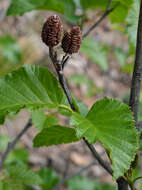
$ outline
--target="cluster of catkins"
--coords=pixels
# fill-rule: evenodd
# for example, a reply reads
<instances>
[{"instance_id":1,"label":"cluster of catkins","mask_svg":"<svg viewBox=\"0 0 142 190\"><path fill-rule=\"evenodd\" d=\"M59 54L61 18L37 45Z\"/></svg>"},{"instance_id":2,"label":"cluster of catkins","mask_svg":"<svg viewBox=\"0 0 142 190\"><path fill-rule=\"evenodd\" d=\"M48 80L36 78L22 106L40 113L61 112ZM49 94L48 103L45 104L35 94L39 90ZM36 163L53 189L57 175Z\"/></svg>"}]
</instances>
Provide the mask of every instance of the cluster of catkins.
<instances>
[{"instance_id":1,"label":"cluster of catkins","mask_svg":"<svg viewBox=\"0 0 142 190\"><path fill-rule=\"evenodd\" d=\"M63 39L62 36L63 30L63 26L61 21L59 17L60 16L54 15L52 16L50 16L44 24L43 27L41 36L43 41L47 46L52 47L53 47L59 44L62 39L61 45L65 53L73 54L71 53L77 53L80 47L82 40L82 35L79 27L77 26L72 27L70 31L64 33Z\"/></svg>"}]
</instances>

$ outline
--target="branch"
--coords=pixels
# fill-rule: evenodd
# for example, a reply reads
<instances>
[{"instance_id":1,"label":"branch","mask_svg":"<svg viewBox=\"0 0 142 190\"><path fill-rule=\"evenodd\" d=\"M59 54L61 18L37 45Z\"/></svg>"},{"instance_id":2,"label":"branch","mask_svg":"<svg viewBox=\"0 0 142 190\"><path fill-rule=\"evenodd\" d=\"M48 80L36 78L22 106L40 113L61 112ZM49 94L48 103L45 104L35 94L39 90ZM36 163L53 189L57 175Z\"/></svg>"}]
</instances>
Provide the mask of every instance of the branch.
<instances>
[{"instance_id":1,"label":"branch","mask_svg":"<svg viewBox=\"0 0 142 190\"><path fill-rule=\"evenodd\" d=\"M136 123L137 121L138 109L139 101L140 89L142 73L142 0L141 1L140 9L139 20L138 27L137 38L136 55L135 61L133 74L132 79L131 88L129 104L133 113L134 113L134 118Z\"/></svg>"},{"instance_id":2,"label":"branch","mask_svg":"<svg viewBox=\"0 0 142 190\"><path fill-rule=\"evenodd\" d=\"M118 179L117 180L118 188L117 186L118 190L128 190L128 182L122 177L121 177Z\"/></svg>"},{"instance_id":3,"label":"branch","mask_svg":"<svg viewBox=\"0 0 142 190\"><path fill-rule=\"evenodd\" d=\"M141 1L140 10L139 19L137 35L137 39L136 54L134 69L132 78L131 87L130 98L129 103L130 108L131 106L131 111L132 111L134 115L135 123L137 123L138 108L139 102L140 88L142 72L142 0ZM128 185L123 178L121 178L117 181L118 185L118 190L128 190ZM137 128L137 125L136 126Z\"/></svg>"},{"instance_id":4,"label":"branch","mask_svg":"<svg viewBox=\"0 0 142 190\"><path fill-rule=\"evenodd\" d=\"M96 161L93 161L93 162L86 166L79 169L73 173L71 175L67 176L60 181L53 189L54 190L59 190L59 187L64 184L69 180L78 175L90 168L91 166L96 165Z\"/></svg>"},{"instance_id":5,"label":"branch","mask_svg":"<svg viewBox=\"0 0 142 190\"><path fill-rule=\"evenodd\" d=\"M61 62L57 60L57 56L55 51L55 54L53 48L49 47L49 55L52 61L57 73L60 84L64 91L69 103L72 110L76 112L77 111L73 103L70 92L67 85L63 72L62 64L63 62L62 60ZM83 138L84 141L87 146L88 146L94 157L107 172L111 175L112 175L112 169L107 165L106 164L101 158L100 156L95 149L93 145L89 144L89 142Z\"/></svg>"},{"instance_id":6,"label":"branch","mask_svg":"<svg viewBox=\"0 0 142 190\"><path fill-rule=\"evenodd\" d=\"M118 3L112 8L110 8L112 3L112 0L110 0L108 4L107 8L103 15L98 19L96 23L91 26L85 34L84 32L83 38L84 38L89 35L89 33L93 31L107 16L117 7Z\"/></svg>"},{"instance_id":7,"label":"branch","mask_svg":"<svg viewBox=\"0 0 142 190\"><path fill-rule=\"evenodd\" d=\"M2 158L0 162L0 173L1 175L1 171L3 167L5 161L10 152L12 151L16 144L21 138L25 133L31 126L32 124L30 119L26 125L22 130L15 138L12 142L8 143L7 149L6 150L2 156Z\"/></svg>"}]
</instances>

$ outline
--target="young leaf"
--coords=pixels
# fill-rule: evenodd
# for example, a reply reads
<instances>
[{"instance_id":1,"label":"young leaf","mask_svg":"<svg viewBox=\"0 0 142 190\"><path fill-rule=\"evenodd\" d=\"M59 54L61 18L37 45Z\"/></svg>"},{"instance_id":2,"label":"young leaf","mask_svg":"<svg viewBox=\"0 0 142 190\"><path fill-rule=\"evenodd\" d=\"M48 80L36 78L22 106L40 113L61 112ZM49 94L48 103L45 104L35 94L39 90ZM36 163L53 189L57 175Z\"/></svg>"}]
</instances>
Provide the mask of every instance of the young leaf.
<instances>
[{"instance_id":1,"label":"young leaf","mask_svg":"<svg viewBox=\"0 0 142 190\"><path fill-rule=\"evenodd\" d=\"M133 160L136 152L138 148L137 136L137 132L134 126L134 121L132 112L131 112L129 107L121 102L113 99L109 99L105 98L105 99L99 101L94 104L91 109L88 113L86 117L83 118L82 116L76 113L73 114L72 120L71 124L76 126L77 128L77 134L79 138L84 137L91 143L95 143L95 141L100 141L110 154L110 157L112 161L112 167L114 172L113 174L115 179L116 179L120 176L121 176L128 170L132 160Z\"/></svg>"},{"instance_id":2,"label":"young leaf","mask_svg":"<svg viewBox=\"0 0 142 190\"><path fill-rule=\"evenodd\" d=\"M61 89L59 86L58 82L48 69L42 67L25 65L24 67L20 69L9 74L3 78L0 79L0 113L16 112L25 107L29 109L31 109L45 106L49 108L54 108L58 107L58 105L62 100L62 98L63 94Z\"/></svg>"},{"instance_id":3,"label":"young leaf","mask_svg":"<svg viewBox=\"0 0 142 190\"><path fill-rule=\"evenodd\" d=\"M52 126L46 129L44 129L38 134L37 135L34 139L33 141L34 143L34 147L47 146L62 144L67 143L75 142L79 140L80 139L76 137L76 133L75 129L62 126L56 125L57 126Z\"/></svg>"},{"instance_id":4,"label":"young leaf","mask_svg":"<svg viewBox=\"0 0 142 190\"><path fill-rule=\"evenodd\" d=\"M57 118L53 116L48 114L49 115L45 115L45 113L41 110L34 110L32 113L32 121L36 128L41 131L43 129L49 127L53 125L56 125L58 123L58 119Z\"/></svg>"},{"instance_id":5,"label":"young leaf","mask_svg":"<svg viewBox=\"0 0 142 190\"><path fill-rule=\"evenodd\" d=\"M97 64L104 70L106 71L108 69L107 60L107 50L99 43L94 40L95 39L89 38L88 37L84 39L81 46L81 50L80 48L81 52L82 52L88 55L89 58Z\"/></svg>"}]
</instances>

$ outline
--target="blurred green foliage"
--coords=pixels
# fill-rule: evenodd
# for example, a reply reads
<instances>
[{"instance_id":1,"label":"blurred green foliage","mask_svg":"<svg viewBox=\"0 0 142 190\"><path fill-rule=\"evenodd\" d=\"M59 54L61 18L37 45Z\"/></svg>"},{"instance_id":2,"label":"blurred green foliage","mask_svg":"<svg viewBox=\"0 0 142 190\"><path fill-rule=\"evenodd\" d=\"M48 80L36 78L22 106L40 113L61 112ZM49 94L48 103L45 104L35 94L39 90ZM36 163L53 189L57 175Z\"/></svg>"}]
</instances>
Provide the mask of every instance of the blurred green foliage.
<instances>
[{"instance_id":1,"label":"blurred green foliage","mask_svg":"<svg viewBox=\"0 0 142 190\"><path fill-rule=\"evenodd\" d=\"M96 42L94 39L87 37L83 40L80 51L88 55L88 57L101 67L104 71L108 70L107 60L107 56L108 48L107 48L99 43L100 42Z\"/></svg>"},{"instance_id":2,"label":"blurred green foliage","mask_svg":"<svg viewBox=\"0 0 142 190\"><path fill-rule=\"evenodd\" d=\"M0 69L1 67L0 72L0 77L1 77L10 72L14 70L20 68L18 67L22 66L22 53L20 48L17 42L12 36L8 35L3 35L5 36L0 36Z\"/></svg>"},{"instance_id":3,"label":"blurred green foliage","mask_svg":"<svg viewBox=\"0 0 142 190\"><path fill-rule=\"evenodd\" d=\"M93 81L86 76L87 75L79 74L76 74L72 75L69 79L70 81L77 85L83 85L84 87L84 84L87 88L85 95L88 97L90 97L96 95L98 93L104 92L102 91L104 90L99 88L95 85L94 81Z\"/></svg>"},{"instance_id":4,"label":"blurred green foliage","mask_svg":"<svg viewBox=\"0 0 142 190\"><path fill-rule=\"evenodd\" d=\"M101 183L97 180L91 180L91 179L80 176L77 176L73 178L68 182L69 190L116 190L116 187L112 185L107 184L101 185Z\"/></svg>"},{"instance_id":5,"label":"blurred green foliage","mask_svg":"<svg viewBox=\"0 0 142 190\"><path fill-rule=\"evenodd\" d=\"M61 178L54 170L47 168L42 168L37 171L34 171L29 168L29 154L27 150L23 148L19 148L19 144L9 155L5 164L5 170L3 170L2 177L0 181L0 190L34 190L33 185L37 185L36 186L41 188L41 190L52 190L55 186L61 179ZM115 187L111 185L106 185L108 184L102 185L98 182L100 181L96 181L83 177L79 176L77 177L72 178L74 179L69 180L67 184L68 190L98 190L115 190ZM9 141L9 137L5 136L4 135L2 139L2 134L0 137L0 150L5 151L6 149L7 144ZM7 140L2 140L5 139Z\"/></svg>"}]
</instances>

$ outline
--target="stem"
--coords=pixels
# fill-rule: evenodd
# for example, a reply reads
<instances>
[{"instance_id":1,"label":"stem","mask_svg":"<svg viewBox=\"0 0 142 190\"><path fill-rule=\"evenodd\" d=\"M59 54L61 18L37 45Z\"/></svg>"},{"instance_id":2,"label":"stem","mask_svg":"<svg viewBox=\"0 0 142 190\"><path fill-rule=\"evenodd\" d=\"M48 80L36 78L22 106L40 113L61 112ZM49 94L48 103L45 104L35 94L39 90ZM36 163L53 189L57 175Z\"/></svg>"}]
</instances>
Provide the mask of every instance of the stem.
<instances>
[{"instance_id":1,"label":"stem","mask_svg":"<svg viewBox=\"0 0 142 190\"><path fill-rule=\"evenodd\" d=\"M31 126L32 124L30 119L28 122L22 130L15 138L12 142L8 143L8 145L6 151L4 153L0 162L0 174L1 176L1 171L3 167L5 161L10 152L11 152L17 143L25 133Z\"/></svg>"},{"instance_id":2,"label":"stem","mask_svg":"<svg viewBox=\"0 0 142 190\"><path fill-rule=\"evenodd\" d=\"M73 110L69 107L65 105L61 104L60 106L59 104L59 107L67 110L70 112L73 112Z\"/></svg>"},{"instance_id":3,"label":"stem","mask_svg":"<svg viewBox=\"0 0 142 190\"><path fill-rule=\"evenodd\" d=\"M128 190L128 183L123 177L119 177L121 178L117 179L117 186L118 190Z\"/></svg>"}]
</instances>

